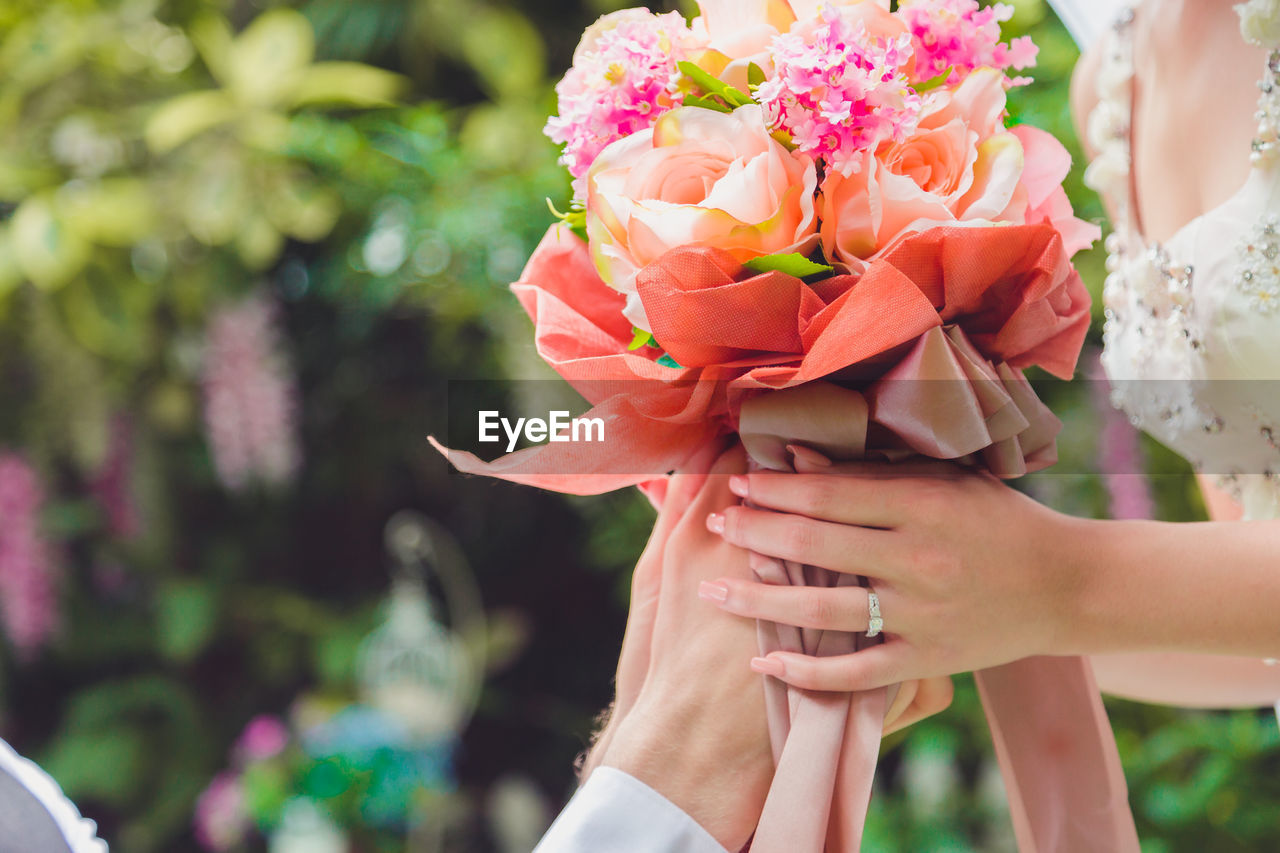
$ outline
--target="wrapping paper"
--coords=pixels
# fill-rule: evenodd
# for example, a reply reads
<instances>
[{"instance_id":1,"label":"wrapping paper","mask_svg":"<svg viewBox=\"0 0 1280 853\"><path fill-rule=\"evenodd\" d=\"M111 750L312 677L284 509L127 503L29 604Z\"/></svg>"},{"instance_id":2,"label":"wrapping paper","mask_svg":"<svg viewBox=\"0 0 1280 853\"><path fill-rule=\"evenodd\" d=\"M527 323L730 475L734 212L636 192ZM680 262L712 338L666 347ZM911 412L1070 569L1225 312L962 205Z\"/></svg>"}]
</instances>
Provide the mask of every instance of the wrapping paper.
<instances>
[{"instance_id":1,"label":"wrapping paper","mask_svg":"<svg viewBox=\"0 0 1280 853\"><path fill-rule=\"evenodd\" d=\"M621 314L626 299L599 280L584 243L563 225L552 226L512 289L534 322L537 353L593 405L585 416L603 418L608 442L598 445L552 443L517 451L491 462L437 445L458 470L574 494L595 494L645 482L677 468L711 437L737 431L741 402L752 394L828 378L854 384L883 375L925 332L951 324L963 330L975 351L1011 371L1035 364L1062 378L1070 377L1089 322L1089 298L1052 225L935 228L906 239L858 275L838 275L814 284L780 273L750 274L725 251L689 246L675 249L639 273L637 286L657 339L681 369L658 364L659 351L646 347L628 352L632 326Z\"/></svg>"},{"instance_id":2,"label":"wrapping paper","mask_svg":"<svg viewBox=\"0 0 1280 853\"><path fill-rule=\"evenodd\" d=\"M486 463L471 454L440 448L459 470L576 494L593 494L630 485L654 486L656 478L681 466L708 441L727 433L738 434L756 465L788 471L787 443L805 444L834 459L932 457L981 466L1001 477L1014 477L1054 464L1059 423L1038 399L1020 369L1035 364L1064 379L1071 375L1089 322L1089 297L1051 224L936 228L903 240L857 275L837 275L812 284L779 272L753 274L724 252L692 245L675 249L639 273L636 284L655 338L680 368L663 367L652 347L628 352L631 324L621 316L625 298L598 280L583 242L561 225L551 228L513 289L534 322L538 353L594 406L585 416L604 418L609 441L602 444L545 443ZM976 674L1009 796L1021 851L1138 851L1138 845L1113 737L1087 662L1079 658L1033 658ZM752 847L764 853L858 850L867 812L887 697L885 689L850 694L808 693L770 679L766 697L777 771ZM841 632L821 632L760 623L761 652L783 649L821 655L845 654L872 640ZM863 579L798 564L784 564L769 582L817 585L864 583Z\"/></svg>"}]
</instances>

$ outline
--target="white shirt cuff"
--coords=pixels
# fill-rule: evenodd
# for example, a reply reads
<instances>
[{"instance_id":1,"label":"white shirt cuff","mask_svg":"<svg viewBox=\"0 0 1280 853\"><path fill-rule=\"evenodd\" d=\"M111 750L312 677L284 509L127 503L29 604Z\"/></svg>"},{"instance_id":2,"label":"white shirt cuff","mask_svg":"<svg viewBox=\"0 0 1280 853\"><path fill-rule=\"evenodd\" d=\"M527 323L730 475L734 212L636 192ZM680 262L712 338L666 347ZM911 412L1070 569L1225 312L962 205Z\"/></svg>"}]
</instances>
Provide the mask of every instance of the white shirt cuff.
<instances>
[{"instance_id":1,"label":"white shirt cuff","mask_svg":"<svg viewBox=\"0 0 1280 853\"><path fill-rule=\"evenodd\" d=\"M106 842L96 837L96 822L82 817L73 803L65 797L56 782L34 763L17 754L8 743L0 739L0 771L10 775L45 807L73 853L107 853L108 849Z\"/></svg>"},{"instance_id":2,"label":"white shirt cuff","mask_svg":"<svg viewBox=\"0 0 1280 853\"><path fill-rule=\"evenodd\" d=\"M602 766L594 770L583 787L578 790L535 849L534 853L659 853L665 851L684 853L728 853L702 826L676 805L648 786L626 773L615 768Z\"/></svg>"}]
</instances>

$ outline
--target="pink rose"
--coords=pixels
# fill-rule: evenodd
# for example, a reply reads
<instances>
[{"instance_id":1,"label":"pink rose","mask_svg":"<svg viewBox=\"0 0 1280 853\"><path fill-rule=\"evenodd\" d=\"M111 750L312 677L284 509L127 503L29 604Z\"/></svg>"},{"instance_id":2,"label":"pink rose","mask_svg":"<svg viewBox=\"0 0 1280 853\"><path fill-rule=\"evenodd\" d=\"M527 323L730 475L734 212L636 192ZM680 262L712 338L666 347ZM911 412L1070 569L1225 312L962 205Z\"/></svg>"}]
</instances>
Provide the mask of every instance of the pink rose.
<instances>
[{"instance_id":1,"label":"pink rose","mask_svg":"<svg viewBox=\"0 0 1280 853\"><path fill-rule=\"evenodd\" d=\"M740 261L767 254L812 251L817 242L814 200L816 169L811 157L789 151L768 134L759 107L751 104L728 114L695 107L680 107L662 116L651 130L643 131L610 145L599 156L587 175L586 221L592 259L603 280L627 296L626 317L639 328L650 329L634 284L637 272L675 247L692 245L724 249Z\"/></svg>"},{"instance_id":2,"label":"pink rose","mask_svg":"<svg viewBox=\"0 0 1280 853\"><path fill-rule=\"evenodd\" d=\"M1003 74L991 69L980 69L965 79L958 89L936 92L925 106L915 133L901 143L889 143L841 170L832 171L824 182L819 202L823 245L829 257L855 265L892 245L899 237L938 225L960 222L987 223L1002 221L1023 222L1027 193L1020 183L1024 166L1023 148L1017 136L1004 129L1005 90Z\"/></svg>"},{"instance_id":3,"label":"pink rose","mask_svg":"<svg viewBox=\"0 0 1280 853\"><path fill-rule=\"evenodd\" d=\"M1027 208L1023 217L1027 225L1048 220L1061 235L1068 256L1088 247L1102 235L1098 225L1076 218L1062 183L1070 168L1070 155L1055 136L1041 129L1026 125L1019 125L1010 129L1022 145L1026 162L1022 179L1027 195Z\"/></svg>"}]
</instances>

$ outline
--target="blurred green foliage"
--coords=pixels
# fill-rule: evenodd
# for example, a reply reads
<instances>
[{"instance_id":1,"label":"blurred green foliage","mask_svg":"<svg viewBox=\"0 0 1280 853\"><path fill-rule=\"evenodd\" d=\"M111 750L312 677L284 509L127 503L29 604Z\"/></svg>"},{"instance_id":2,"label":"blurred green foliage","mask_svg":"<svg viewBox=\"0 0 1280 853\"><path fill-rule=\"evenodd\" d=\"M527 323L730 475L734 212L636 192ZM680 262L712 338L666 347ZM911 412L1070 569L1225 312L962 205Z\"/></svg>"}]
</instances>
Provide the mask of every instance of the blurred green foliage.
<instances>
[{"instance_id":1,"label":"blurred green foliage","mask_svg":"<svg viewBox=\"0 0 1280 853\"><path fill-rule=\"evenodd\" d=\"M34 661L0 653L0 733L46 766L120 851L193 850L190 822L196 796L225 764L234 737L255 713L284 711L302 691L350 696L358 641L373 627L388 582L381 527L394 510L413 506L443 522L462 542L495 622L527 644L487 685L456 762L460 795L446 821L452 850L495 849L482 804L493 782L513 770L532 776L556 802L570 787L570 763L608 697L626 606L627 579L652 517L636 493L576 500L450 475L423 439L443 424L448 378L547 377L533 352L527 324L506 289L551 218L543 199L565 202L569 185L540 129L553 104L551 86L590 19L619 5L605 0L307 0L294 4L213 0L0 0L0 447L21 449L39 468L50 494L44 525L61 550L63 631ZM1111 702L1145 851L1256 850L1280 846L1273 813L1280 796L1280 734L1269 712L1188 712ZM211 310L258 289L277 299L300 392L304 466L292 486L229 493L218 483L200 420L200 347ZM975 692L962 678L954 708L886 745L868 850L1006 850L1012 840ZM1035 84L1012 95L1015 116L1074 140L1065 98L1076 49L1042 0L1019 0L1011 31L1032 33L1042 50ZM127 414L135 443L128 480L142 519L140 536L117 536L88 491L109 453L112 420ZM1098 418L1082 388L1056 385L1051 400L1067 424L1063 469L1087 470ZM1186 465L1152 443L1145 445L1163 518L1191 519L1201 512ZM1026 486L1063 510L1099 516L1107 503L1097 477L1048 475ZM1068 185L1080 215L1101 220L1099 202L1081 186L1077 167ZM1095 294L1103 279L1098 248L1080 260Z\"/></svg>"}]
</instances>

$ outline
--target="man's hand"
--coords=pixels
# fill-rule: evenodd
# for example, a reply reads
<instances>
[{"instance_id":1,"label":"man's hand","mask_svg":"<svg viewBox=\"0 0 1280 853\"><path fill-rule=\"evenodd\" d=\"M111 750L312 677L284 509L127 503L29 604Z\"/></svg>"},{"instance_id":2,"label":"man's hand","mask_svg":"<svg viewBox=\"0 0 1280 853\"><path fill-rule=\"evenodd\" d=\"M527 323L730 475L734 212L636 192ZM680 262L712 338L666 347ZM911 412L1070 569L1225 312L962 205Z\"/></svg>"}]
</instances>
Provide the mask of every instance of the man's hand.
<instances>
[{"instance_id":1,"label":"man's hand","mask_svg":"<svg viewBox=\"0 0 1280 853\"><path fill-rule=\"evenodd\" d=\"M703 487L710 471L724 449L722 442L711 442L700 450L684 468L668 478L659 501L659 514L646 547L633 573L628 617L616 677L616 698L611 707L602 715L605 719L604 727L597 735L589 752L583 757L579 775L584 782L600 761L618 726L634 705L649 669L651 648L667 546L673 531Z\"/></svg>"},{"instance_id":2,"label":"man's hand","mask_svg":"<svg viewBox=\"0 0 1280 853\"><path fill-rule=\"evenodd\" d=\"M765 714L762 679L743 664L757 649L755 621L704 608L696 595L700 582L727 574L749 579L748 554L706 530L703 518L738 501L728 489L727 475L746 471L746 456L739 447L718 457L709 474L673 482L662 512L674 511L671 500L688 501L676 518L661 553L658 577L644 578L642 613L651 615L647 662L640 686L634 685L640 658L625 654L619 673L619 717L601 751L601 763L625 771L673 801L731 851L741 849L754 831L774 770ZM633 705L623 709L622 702L634 692ZM628 627L628 641L640 635Z\"/></svg>"}]
</instances>

